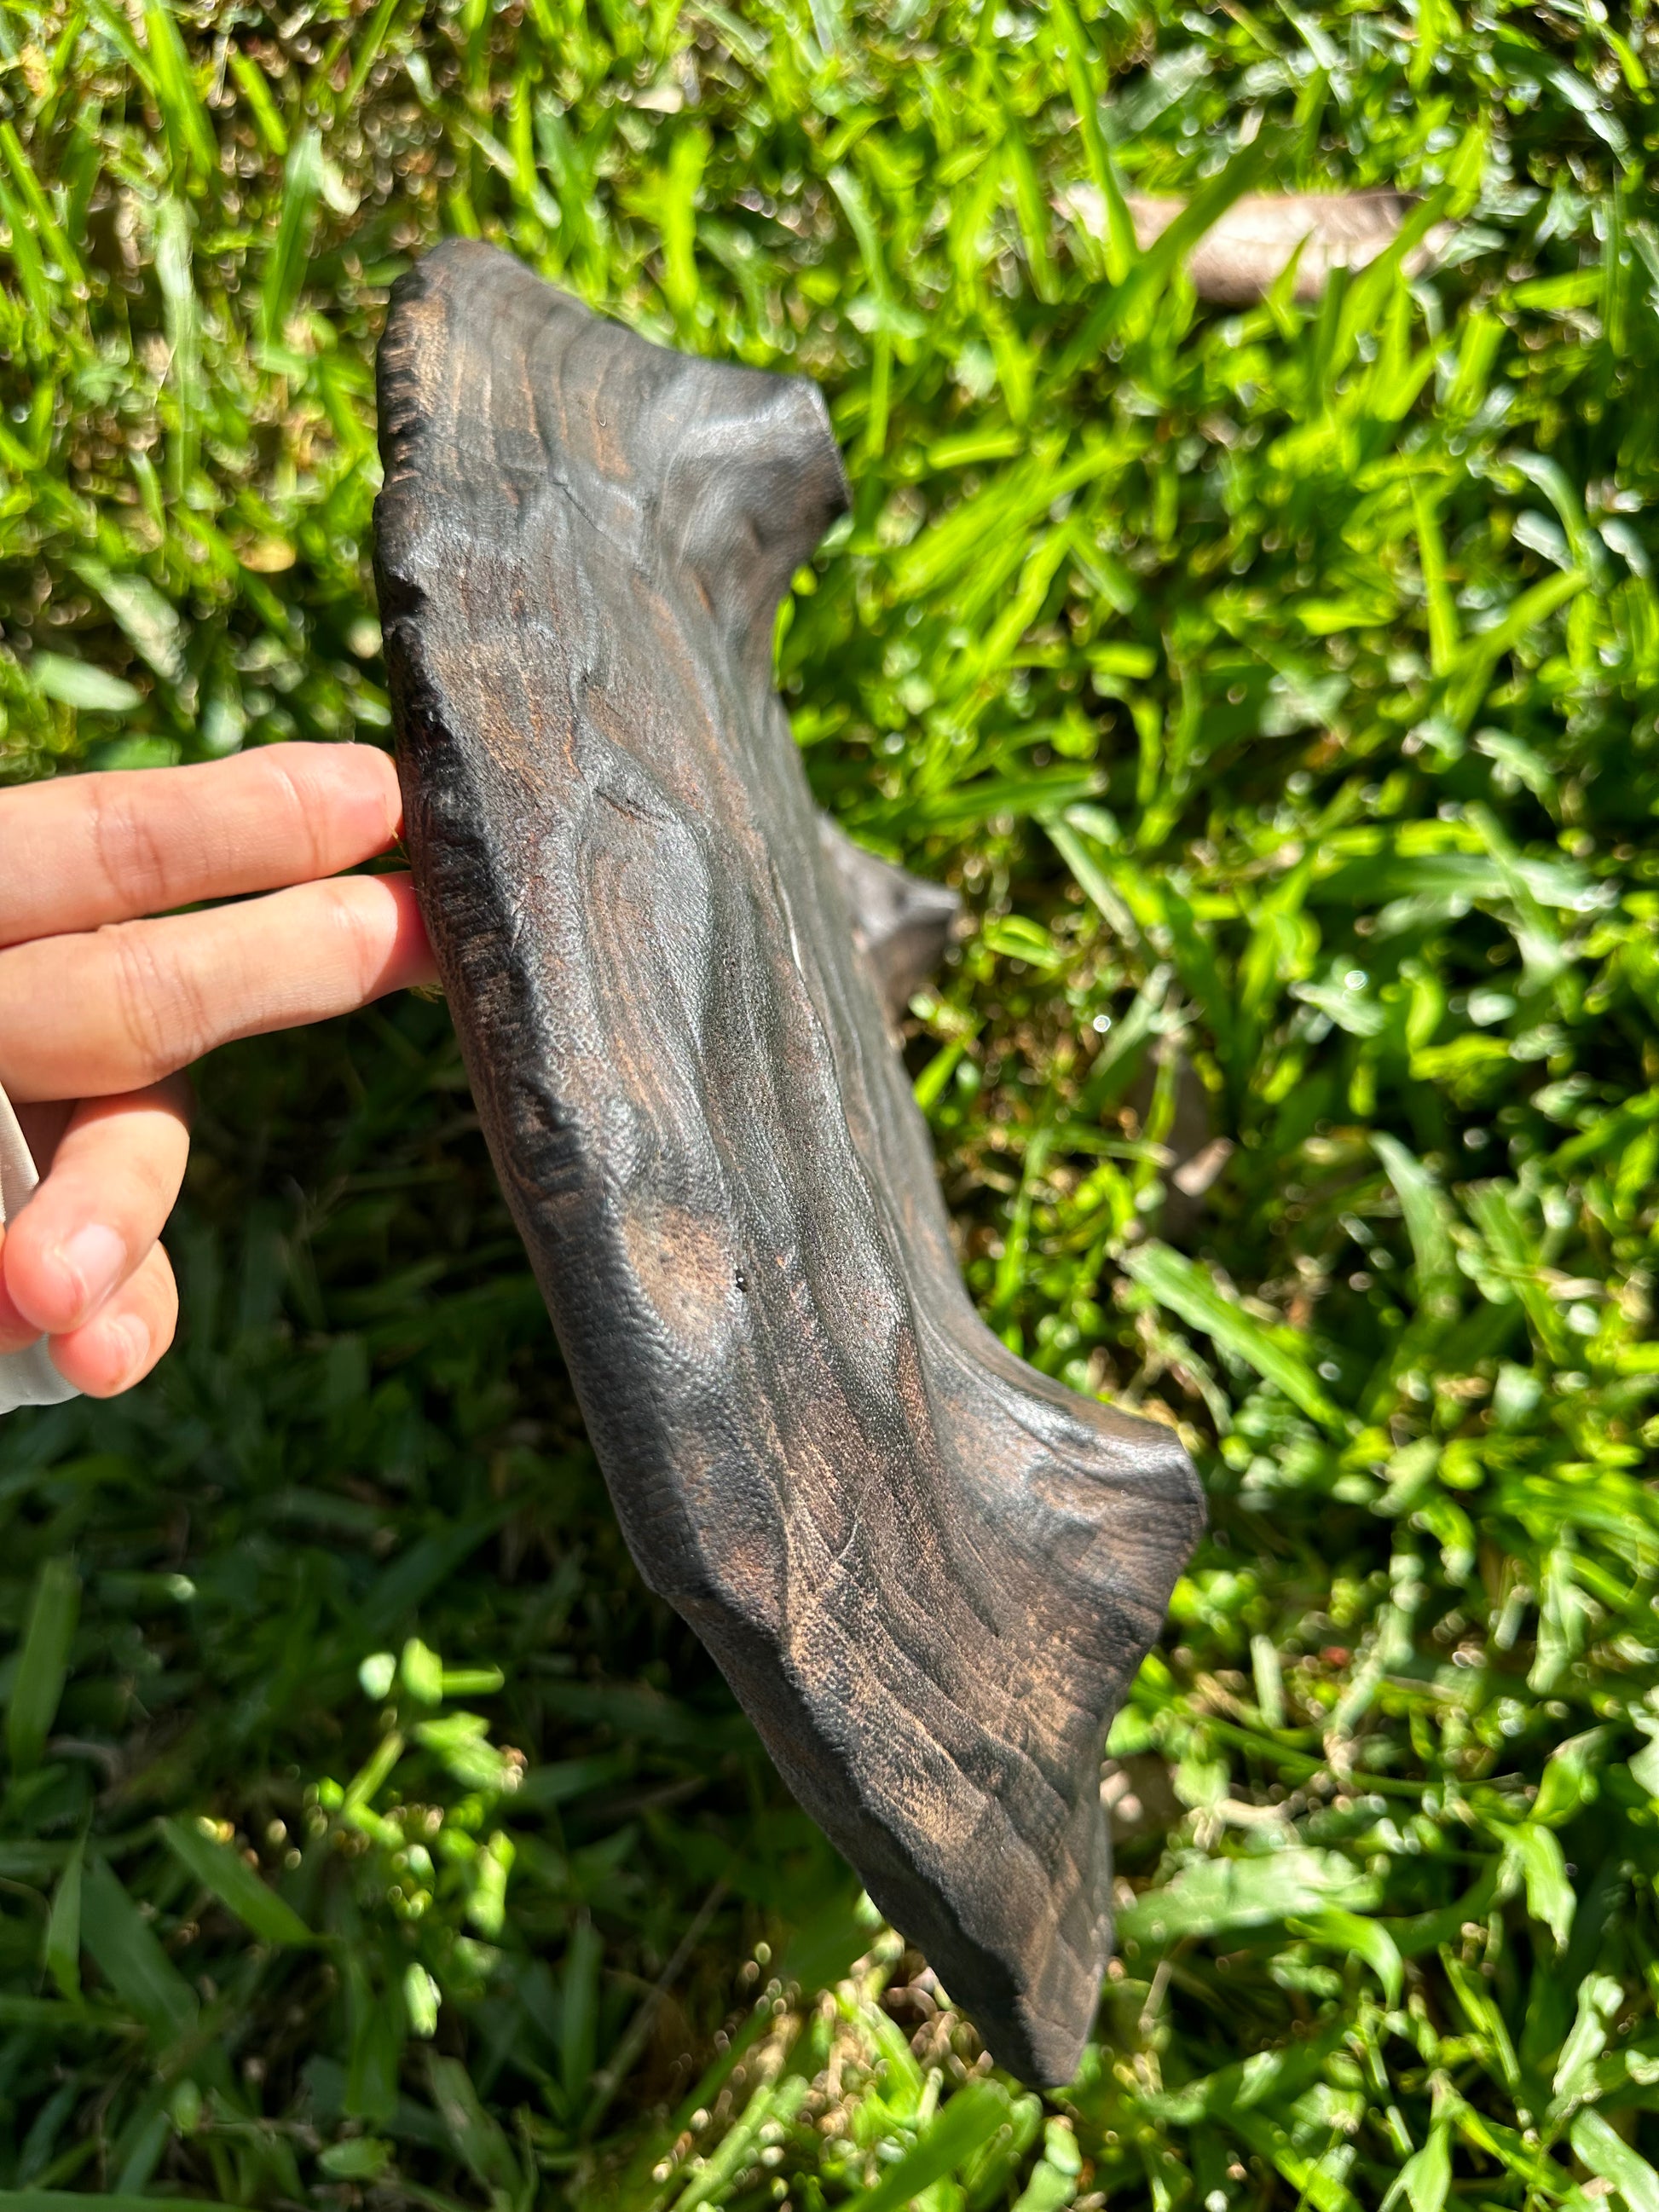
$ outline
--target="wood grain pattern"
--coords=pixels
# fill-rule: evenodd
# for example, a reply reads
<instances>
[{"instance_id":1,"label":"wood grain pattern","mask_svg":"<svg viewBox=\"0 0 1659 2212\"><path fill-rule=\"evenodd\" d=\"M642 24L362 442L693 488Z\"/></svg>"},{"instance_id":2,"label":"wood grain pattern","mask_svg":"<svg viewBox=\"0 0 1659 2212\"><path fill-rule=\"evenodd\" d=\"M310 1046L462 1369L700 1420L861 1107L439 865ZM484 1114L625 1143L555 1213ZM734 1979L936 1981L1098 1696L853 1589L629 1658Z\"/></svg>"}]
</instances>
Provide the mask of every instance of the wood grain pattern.
<instances>
[{"instance_id":1,"label":"wood grain pattern","mask_svg":"<svg viewBox=\"0 0 1659 2212\"><path fill-rule=\"evenodd\" d=\"M862 871L822 834L769 669L778 601L847 495L822 400L811 385L665 352L592 315L492 247L454 241L399 283L380 356L380 572L413 866L484 1125L636 1562L707 1643L792 1788L1014 2071L1050 2082L1069 2077L1091 2023L1109 1940L1109 1850L1099 1796L1103 1733L1164 1613L1202 1518L1193 1470L1170 1432L1082 1399L1019 1363L977 1320L959 1281L927 1137L880 1012L878 962L856 951L847 887Z\"/></svg>"}]
</instances>

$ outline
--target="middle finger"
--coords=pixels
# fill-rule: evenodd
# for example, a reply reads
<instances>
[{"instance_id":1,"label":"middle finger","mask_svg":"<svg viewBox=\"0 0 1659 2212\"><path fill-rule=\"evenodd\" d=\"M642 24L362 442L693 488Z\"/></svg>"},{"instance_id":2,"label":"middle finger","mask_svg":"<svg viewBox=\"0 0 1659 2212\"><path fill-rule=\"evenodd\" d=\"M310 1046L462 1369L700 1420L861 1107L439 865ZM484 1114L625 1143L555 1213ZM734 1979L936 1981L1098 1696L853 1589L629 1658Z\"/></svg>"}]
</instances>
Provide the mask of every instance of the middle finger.
<instances>
[{"instance_id":1,"label":"middle finger","mask_svg":"<svg viewBox=\"0 0 1659 2212\"><path fill-rule=\"evenodd\" d=\"M195 914L117 925L81 934L38 939L0 951L0 1084L16 1103L108 1095L145 1088L230 1039L297 1025L351 1010L385 993L432 980L433 962L407 875L338 878Z\"/></svg>"},{"instance_id":2,"label":"middle finger","mask_svg":"<svg viewBox=\"0 0 1659 2212\"><path fill-rule=\"evenodd\" d=\"M42 1182L9 1225L0 1252L0 1287L10 1312L0 1313L0 1334L15 1335L15 1322L28 1325L28 1333L58 1335L85 1325L114 1290L132 1273L160 1236L179 1193L187 1157L190 1093L186 1079L175 1077L143 1092L85 1102L74 1111Z\"/></svg>"}]
</instances>

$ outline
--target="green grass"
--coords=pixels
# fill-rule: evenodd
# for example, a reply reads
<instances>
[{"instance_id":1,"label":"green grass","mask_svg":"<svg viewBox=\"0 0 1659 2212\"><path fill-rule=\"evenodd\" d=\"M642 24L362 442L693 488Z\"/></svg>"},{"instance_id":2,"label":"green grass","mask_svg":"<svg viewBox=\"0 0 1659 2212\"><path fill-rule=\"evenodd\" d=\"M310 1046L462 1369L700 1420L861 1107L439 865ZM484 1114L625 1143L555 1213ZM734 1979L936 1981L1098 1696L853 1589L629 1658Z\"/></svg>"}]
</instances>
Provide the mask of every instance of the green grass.
<instances>
[{"instance_id":1,"label":"green grass","mask_svg":"<svg viewBox=\"0 0 1659 2212\"><path fill-rule=\"evenodd\" d=\"M796 584L779 664L816 788L860 837L963 888L972 924L908 1042L975 1293L993 1324L1044 1369L1179 1425L1203 1467L1213 1526L1114 1735L1122 1953L1079 2081L1043 2101L981 2063L975 2039L786 1799L709 1664L633 1575L479 1142L442 1008L413 1000L207 1067L197 1164L173 1239L188 1317L181 1347L132 1401L8 1420L0 1438L8 1782L0 1808L0 2212L51 2212L67 2192L275 2206L696 2207L1257 2212L1659 2205L1659 1553L1654 1194L1659 1157L1659 234L1646 13L1554 6L969 5L542 0L170 10L166 0L0 0L0 699L7 776L210 755L289 735L381 737L389 726L368 574L374 338L392 276L441 230L481 231L650 335L822 380L850 462L856 511ZM1079 227L1067 188L1234 191L1401 182L1461 228L1450 266L1408 283L1397 262L1239 315L1197 307L1168 253ZM1218 1138L1233 1148L1206 1192L1180 1190L1177 1165Z\"/></svg>"}]
</instances>

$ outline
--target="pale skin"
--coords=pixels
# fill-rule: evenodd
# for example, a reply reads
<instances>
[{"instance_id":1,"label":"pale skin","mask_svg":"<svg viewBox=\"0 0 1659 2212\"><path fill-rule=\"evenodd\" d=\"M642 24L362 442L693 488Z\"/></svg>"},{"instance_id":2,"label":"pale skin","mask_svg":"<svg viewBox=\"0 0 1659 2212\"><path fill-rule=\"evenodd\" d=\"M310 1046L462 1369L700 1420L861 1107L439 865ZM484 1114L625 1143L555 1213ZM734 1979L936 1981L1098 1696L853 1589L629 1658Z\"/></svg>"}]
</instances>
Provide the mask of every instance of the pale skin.
<instances>
[{"instance_id":1,"label":"pale skin","mask_svg":"<svg viewBox=\"0 0 1659 2212\"><path fill-rule=\"evenodd\" d=\"M180 1190L190 1139L189 1062L227 1041L326 1018L434 976L431 956L406 874L340 875L393 846L402 831L398 785L388 757L368 745L287 744L198 767L83 775L0 793L0 1074L43 1173L40 1188L0 1235L0 1353L46 1336L58 1371L89 1396L111 1397L142 1379L167 1350L177 1322L179 1296L160 1235ZM186 914L172 911L215 899L237 902Z\"/></svg>"}]
</instances>

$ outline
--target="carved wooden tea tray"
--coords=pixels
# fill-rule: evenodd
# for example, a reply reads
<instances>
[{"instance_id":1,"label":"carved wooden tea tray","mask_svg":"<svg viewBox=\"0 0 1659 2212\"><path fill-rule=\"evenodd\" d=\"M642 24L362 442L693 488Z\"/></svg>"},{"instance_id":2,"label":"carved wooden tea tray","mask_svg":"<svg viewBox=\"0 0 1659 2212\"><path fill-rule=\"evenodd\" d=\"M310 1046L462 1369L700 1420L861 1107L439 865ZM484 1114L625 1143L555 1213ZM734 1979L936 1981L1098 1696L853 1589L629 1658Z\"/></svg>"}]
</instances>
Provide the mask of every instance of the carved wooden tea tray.
<instances>
[{"instance_id":1,"label":"carved wooden tea tray","mask_svg":"<svg viewBox=\"0 0 1659 2212\"><path fill-rule=\"evenodd\" d=\"M812 385L664 351L590 313L492 247L460 240L437 249L397 287L379 368L386 484L378 514L380 584L413 869L492 1154L540 1282L624 1531L642 1573L706 1642L791 1788L1012 2069L1044 2081L1070 2078L1091 2023L1109 1940L1109 1846L1099 1796L1103 1734L1164 1613L1202 1518L1193 1470L1170 1431L1077 1396L1019 1362L979 1322L959 1281L927 1133L884 1022L881 993L902 1000L937 950L951 902L824 830L770 678L775 610L847 495L823 402Z\"/></svg>"}]
</instances>

